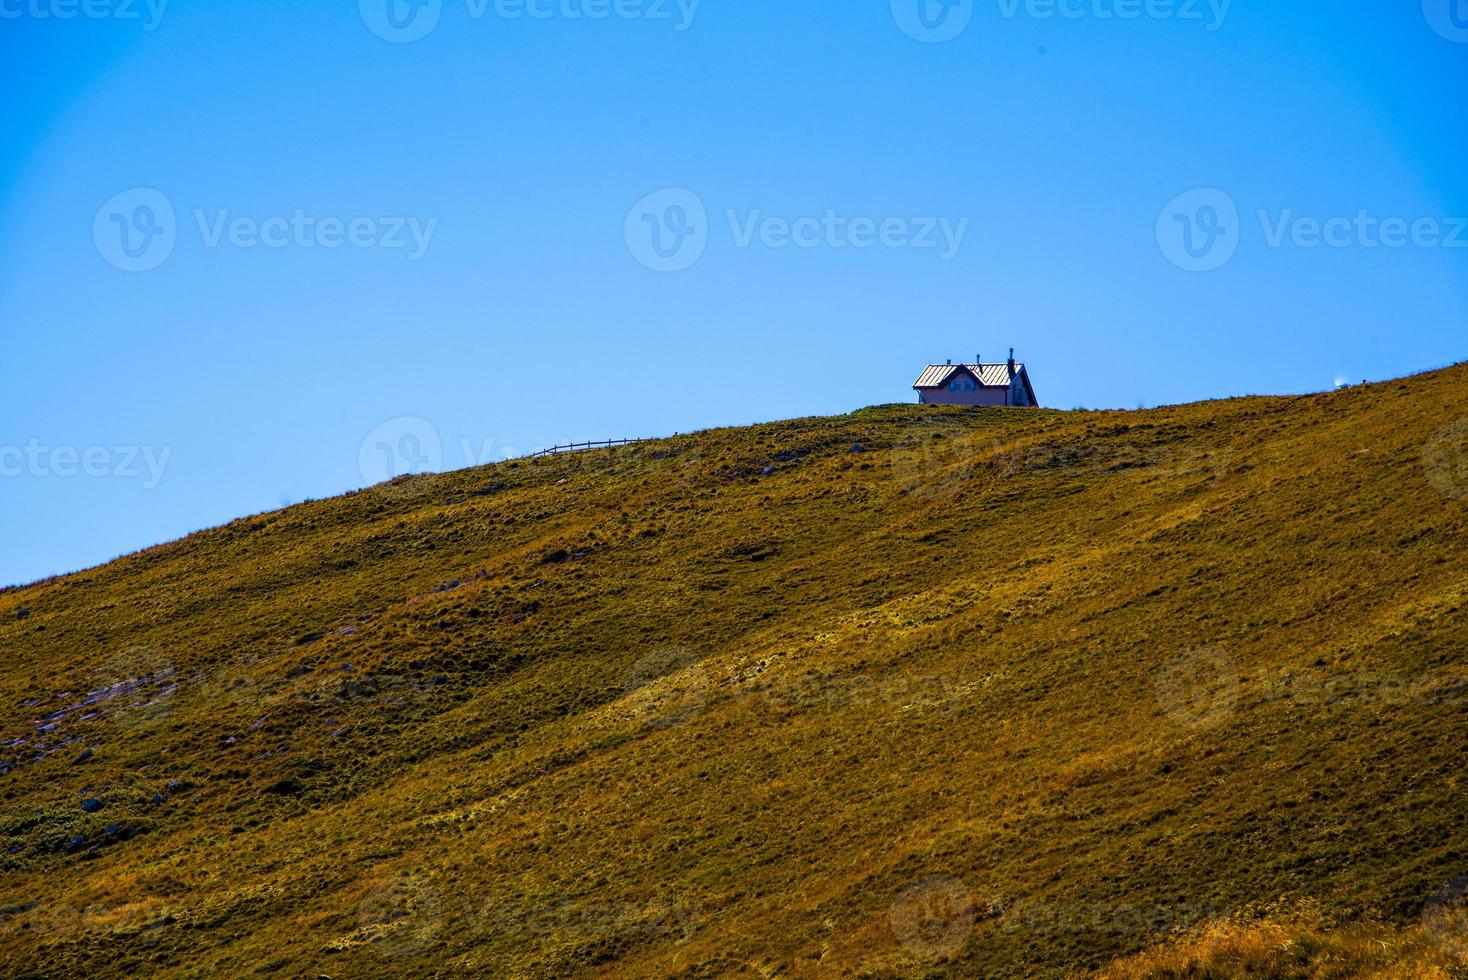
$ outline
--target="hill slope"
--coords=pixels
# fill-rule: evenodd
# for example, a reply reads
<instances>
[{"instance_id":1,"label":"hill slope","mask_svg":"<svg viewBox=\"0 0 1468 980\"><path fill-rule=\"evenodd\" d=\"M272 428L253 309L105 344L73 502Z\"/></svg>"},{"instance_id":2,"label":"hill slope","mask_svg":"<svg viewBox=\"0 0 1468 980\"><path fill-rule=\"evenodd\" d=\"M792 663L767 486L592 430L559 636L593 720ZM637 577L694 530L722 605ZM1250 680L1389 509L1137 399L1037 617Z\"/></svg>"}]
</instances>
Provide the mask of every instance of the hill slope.
<instances>
[{"instance_id":1,"label":"hill slope","mask_svg":"<svg viewBox=\"0 0 1468 980\"><path fill-rule=\"evenodd\" d=\"M1433 956L1449 963L1465 933L1445 914L1468 867L1468 791L1463 776L1468 719L1467 368L1305 398L1250 398L1130 413L887 407L407 480L236 522L84 572L0 593L3 808L0 812L0 971L364 976L455 970L497 975L1057 975L1101 966L1213 920L1321 909L1329 928L1358 918L1425 932Z\"/></svg>"}]
</instances>

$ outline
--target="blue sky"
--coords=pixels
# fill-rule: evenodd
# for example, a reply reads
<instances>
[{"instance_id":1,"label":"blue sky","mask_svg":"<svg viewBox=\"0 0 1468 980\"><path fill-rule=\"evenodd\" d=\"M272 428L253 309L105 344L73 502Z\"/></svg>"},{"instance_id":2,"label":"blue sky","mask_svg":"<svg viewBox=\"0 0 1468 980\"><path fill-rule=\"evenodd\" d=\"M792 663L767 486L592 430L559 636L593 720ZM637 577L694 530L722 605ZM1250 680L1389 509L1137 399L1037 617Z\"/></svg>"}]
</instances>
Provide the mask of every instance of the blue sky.
<instances>
[{"instance_id":1,"label":"blue sky","mask_svg":"<svg viewBox=\"0 0 1468 980\"><path fill-rule=\"evenodd\" d=\"M353 488L409 466L451 468L573 439L652 435L912 400L911 382L926 361L1019 351L1046 406L1135 407L1246 393L1311 391L1443 365L1468 357L1468 126L1468 0L1357 2L1225 0L783 0L400 0L249 2L0 0L0 78L6 91L0 172L0 583L71 570L238 516Z\"/></svg>"}]
</instances>

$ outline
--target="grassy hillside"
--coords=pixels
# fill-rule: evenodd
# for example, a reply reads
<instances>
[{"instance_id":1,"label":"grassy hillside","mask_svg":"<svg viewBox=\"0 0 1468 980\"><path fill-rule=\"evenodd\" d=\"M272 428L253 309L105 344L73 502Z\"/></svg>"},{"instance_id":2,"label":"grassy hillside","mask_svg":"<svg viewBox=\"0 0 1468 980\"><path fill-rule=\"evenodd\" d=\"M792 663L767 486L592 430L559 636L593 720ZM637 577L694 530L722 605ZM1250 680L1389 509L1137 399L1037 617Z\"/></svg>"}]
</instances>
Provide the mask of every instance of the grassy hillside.
<instances>
[{"instance_id":1,"label":"grassy hillside","mask_svg":"<svg viewBox=\"0 0 1468 980\"><path fill-rule=\"evenodd\" d=\"M489 975L1048 976L1105 968L1119 975L1227 975L1199 945L1232 929L1281 930L1310 908L1309 936L1382 935L1381 961L1459 968L1468 938L1459 903L1468 876L1468 367L1305 398L1250 398L1136 412L1068 412L892 406L401 481L244 520L77 574L1 593L0 973L56 976L129 972L350 977L461 970ZM1328 976L1340 939L1289 948L1299 975Z\"/></svg>"}]
</instances>

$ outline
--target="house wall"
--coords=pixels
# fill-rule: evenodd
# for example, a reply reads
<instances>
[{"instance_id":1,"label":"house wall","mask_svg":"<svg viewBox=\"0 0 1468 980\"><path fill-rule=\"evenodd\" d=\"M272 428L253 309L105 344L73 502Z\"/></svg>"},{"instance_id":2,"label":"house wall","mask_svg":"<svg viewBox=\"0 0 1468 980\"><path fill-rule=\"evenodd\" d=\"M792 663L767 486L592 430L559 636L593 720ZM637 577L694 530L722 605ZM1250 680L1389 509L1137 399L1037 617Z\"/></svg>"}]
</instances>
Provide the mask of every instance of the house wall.
<instances>
[{"instance_id":1,"label":"house wall","mask_svg":"<svg viewBox=\"0 0 1468 980\"><path fill-rule=\"evenodd\" d=\"M976 387L976 391L964 391L954 392L945 388L933 390L929 389L919 389L919 399L922 404L1005 406L1008 388Z\"/></svg>"}]
</instances>

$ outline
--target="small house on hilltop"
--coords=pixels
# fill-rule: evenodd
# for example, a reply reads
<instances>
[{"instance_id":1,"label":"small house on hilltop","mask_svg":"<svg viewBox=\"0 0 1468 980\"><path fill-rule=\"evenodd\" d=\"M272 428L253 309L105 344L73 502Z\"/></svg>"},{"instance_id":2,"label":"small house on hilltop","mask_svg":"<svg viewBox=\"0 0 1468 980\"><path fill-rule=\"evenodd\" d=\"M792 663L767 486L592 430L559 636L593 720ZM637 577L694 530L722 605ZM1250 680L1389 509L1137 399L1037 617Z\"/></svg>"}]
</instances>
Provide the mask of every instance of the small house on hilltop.
<instances>
[{"instance_id":1,"label":"small house on hilltop","mask_svg":"<svg viewBox=\"0 0 1468 980\"><path fill-rule=\"evenodd\" d=\"M959 364L930 364L913 385L921 404L1039 407L1025 364L1016 363L1012 347L1006 363L983 363L980 356L975 363Z\"/></svg>"}]
</instances>

